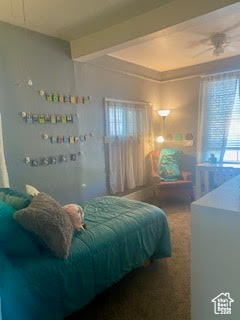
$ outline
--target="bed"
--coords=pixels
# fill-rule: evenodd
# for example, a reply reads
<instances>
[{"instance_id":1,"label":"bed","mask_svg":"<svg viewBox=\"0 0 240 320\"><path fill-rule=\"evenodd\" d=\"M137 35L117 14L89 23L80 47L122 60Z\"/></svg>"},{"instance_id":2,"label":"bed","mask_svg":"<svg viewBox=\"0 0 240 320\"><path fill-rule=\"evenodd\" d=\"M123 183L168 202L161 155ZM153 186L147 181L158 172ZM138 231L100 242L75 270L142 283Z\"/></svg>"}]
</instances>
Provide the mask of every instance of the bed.
<instances>
[{"instance_id":1,"label":"bed","mask_svg":"<svg viewBox=\"0 0 240 320\"><path fill-rule=\"evenodd\" d=\"M73 239L70 255L66 261L55 258L46 251L34 258L21 258L9 259L0 251L1 274L0 279L2 310L3 320L46 320L61 319L86 305L97 295L118 281L132 270L143 265L144 261L149 258L156 259L171 257L170 237L167 220L163 211L155 206L140 202L116 197L107 196L96 198L82 204L85 214L86 230L76 234Z\"/></svg>"}]
</instances>

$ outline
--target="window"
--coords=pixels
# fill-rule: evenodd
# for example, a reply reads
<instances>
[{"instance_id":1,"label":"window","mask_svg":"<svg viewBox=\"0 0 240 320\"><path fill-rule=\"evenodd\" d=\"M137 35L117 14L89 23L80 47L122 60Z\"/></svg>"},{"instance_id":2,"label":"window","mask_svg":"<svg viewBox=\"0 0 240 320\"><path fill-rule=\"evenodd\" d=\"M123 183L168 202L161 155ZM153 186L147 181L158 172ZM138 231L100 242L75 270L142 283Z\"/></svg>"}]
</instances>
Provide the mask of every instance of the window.
<instances>
[{"instance_id":1,"label":"window","mask_svg":"<svg viewBox=\"0 0 240 320\"><path fill-rule=\"evenodd\" d=\"M106 153L108 164L109 191L113 194L135 188L144 185L147 180L147 172L145 162L146 156L153 147L151 114L152 115L151 107L148 103L125 101L105 98L106 141Z\"/></svg>"},{"instance_id":2,"label":"window","mask_svg":"<svg viewBox=\"0 0 240 320\"><path fill-rule=\"evenodd\" d=\"M149 134L150 130L149 114L149 110L147 109L146 105L140 106L142 105L126 104L119 102L111 103L109 102L106 108L106 121L107 135L111 138L117 137L122 138L133 137L139 136L145 134Z\"/></svg>"},{"instance_id":3,"label":"window","mask_svg":"<svg viewBox=\"0 0 240 320\"><path fill-rule=\"evenodd\" d=\"M236 91L235 99L230 122L226 146L224 154L224 158L223 161L226 162L240 162L240 105L239 90L239 86L237 86Z\"/></svg>"},{"instance_id":4,"label":"window","mask_svg":"<svg viewBox=\"0 0 240 320\"><path fill-rule=\"evenodd\" d=\"M124 112L123 108L118 107L114 108L115 107L110 107L108 111L109 115L109 133L110 137L119 136L124 136Z\"/></svg>"},{"instance_id":5,"label":"window","mask_svg":"<svg viewBox=\"0 0 240 320\"><path fill-rule=\"evenodd\" d=\"M203 89L202 104L204 124L202 130L203 130L202 135L202 160L207 161L211 153L212 153L216 156L219 162L240 162L240 100L239 96L240 74L236 72L237 73L230 73L214 76L210 76L203 80Z\"/></svg>"}]
</instances>

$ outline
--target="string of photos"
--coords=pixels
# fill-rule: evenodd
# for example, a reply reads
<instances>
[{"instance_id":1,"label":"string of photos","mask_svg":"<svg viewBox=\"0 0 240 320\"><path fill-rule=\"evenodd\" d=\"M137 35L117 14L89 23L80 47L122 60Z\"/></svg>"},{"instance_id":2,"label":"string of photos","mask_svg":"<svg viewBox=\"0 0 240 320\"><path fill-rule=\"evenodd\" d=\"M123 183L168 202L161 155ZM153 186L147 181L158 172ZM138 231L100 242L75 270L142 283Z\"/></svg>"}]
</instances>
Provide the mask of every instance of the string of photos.
<instances>
[{"instance_id":1,"label":"string of photos","mask_svg":"<svg viewBox=\"0 0 240 320\"><path fill-rule=\"evenodd\" d=\"M25 157L24 161L26 165L31 165L29 166L36 167L41 166L45 167L58 164L59 163L65 163L69 161L77 161L80 157L82 154L81 150L80 152L76 153L66 154L60 154L56 156L52 156L46 157L37 158Z\"/></svg>"},{"instance_id":2,"label":"string of photos","mask_svg":"<svg viewBox=\"0 0 240 320\"><path fill-rule=\"evenodd\" d=\"M90 102L91 98L91 96L78 96L68 95L64 95L53 93L47 93L43 90L39 90L39 92L40 96L45 97L45 99L49 102L61 103L80 104L86 104Z\"/></svg>"},{"instance_id":3,"label":"string of photos","mask_svg":"<svg viewBox=\"0 0 240 320\"><path fill-rule=\"evenodd\" d=\"M89 133L91 134L87 134L78 136L50 136L50 138L47 134L43 134L42 137L45 141L49 141L54 144L58 144L67 143L72 144L82 142L86 142L88 139L93 137L93 133Z\"/></svg>"},{"instance_id":4,"label":"string of photos","mask_svg":"<svg viewBox=\"0 0 240 320\"><path fill-rule=\"evenodd\" d=\"M78 115L76 114L54 114L44 113L38 114L34 113L34 114L31 113L21 112L20 115L25 122L28 123L52 124L63 124L76 123L78 120Z\"/></svg>"},{"instance_id":5,"label":"string of photos","mask_svg":"<svg viewBox=\"0 0 240 320\"><path fill-rule=\"evenodd\" d=\"M66 132L71 129L67 124L79 123L79 117L77 112L68 111L65 113L51 111L46 113L43 112L37 113L26 112L22 111L19 114L23 121L23 123L32 124L50 124L48 125L61 124L66 125L63 130L62 135L48 137L48 133L43 135L43 139L51 141L51 143L65 143L74 144L74 143L87 141L88 137L93 137L93 133L75 136L70 135ZM35 102L35 110L41 110L41 106L39 104L40 100L41 100L48 104L51 103L52 107L56 106L54 110L60 107L71 107L76 107L81 104L86 105L92 100L91 96L81 96L76 93L76 85L74 81L74 88L66 94L58 93L53 89L42 90L41 87L36 88L30 75L29 64L23 63L19 59L19 72L23 71L23 75L19 75L19 78L15 80L14 85L19 88L23 87L19 79L24 77L28 86L36 89L35 94L39 95ZM54 156L34 156L36 157L25 156L24 163L29 166L36 167L47 167L62 163L71 162L75 162L81 159L82 151L73 152L69 153L68 151L62 151L62 153ZM25 31L27 30L26 23L27 19L25 9L25 0L21 0L22 4L22 11ZM11 14L14 15L14 6L11 6ZM65 77L64 78L66 84L70 81ZM25 105L29 105L28 99L26 98ZM63 74L64 72L63 67L61 69ZM66 144L64 149L68 149ZM66 87L70 87L68 84ZM85 184L81 185L85 187Z\"/></svg>"}]
</instances>

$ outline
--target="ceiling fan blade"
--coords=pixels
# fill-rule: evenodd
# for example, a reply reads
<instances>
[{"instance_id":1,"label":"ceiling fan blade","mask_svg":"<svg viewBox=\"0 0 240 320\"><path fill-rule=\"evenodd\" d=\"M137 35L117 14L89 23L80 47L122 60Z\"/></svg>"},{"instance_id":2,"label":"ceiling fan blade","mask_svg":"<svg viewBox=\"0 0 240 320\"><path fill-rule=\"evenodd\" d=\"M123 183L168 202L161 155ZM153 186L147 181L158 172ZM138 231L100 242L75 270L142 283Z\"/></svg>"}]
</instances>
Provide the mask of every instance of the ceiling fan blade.
<instances>
[{"instance_id":1,"label":"ceiling fan blade","mask_svg":"<svg viewBox=\"0 0 240 320\"><path fill-rule=\"evenodd\" d=\"M227 33L237 28L238 27L240 27L240 23L239 22L230 27L225 29L226 30L222 30L221 33Z\"/></svg>"},{"instance_id":2,"label":"ceiling fan blade","mask_svg":"<svg viewBox=\"0 0 240 320\"><path fill-rule=\"evenodd\" d=\"M210 38L206 38L199 40L200 45L201 44L204 44L208 42L211 43L211 42Z\"/></svg>"},{"instance_id":3,"label":"ceiling fan blade","mask_svg":"<svg viewBox=\"0 0 240 320\"><path fill-rule=\"evenodd\" d=\"M212 46L211 48L206 49L200 52L193 56L195 58L205 53L213 50Z\"/></svg>"},{"instance_id":4,"label":"ceiling fan blade","mask_svg":"<svg viewBox=\"0 0 240 320\"><path fill-rule=\"evenodd\" d=\"M240 41L240 35L235 35L237 36L230 36L226 38L229 40L229 42L236 41Z\"/></svg>"},{"instance_id":5,"label":"ceiling fan blade","mask_svg":"<svg viewBox=\"0 0 240 320\"><path fill-rule=\"evenodd\" d=\"M186 47L187 48L192 49L190 48L194 48L202 44L204 44L208 42L210 42L209 38L204 38L204 39L189 41Z\"/></svg>"},{"instance_id":6,"label":"ceiling fan blade","mask_svg":"<svg viewBox=\"0 0 240 320\"><path fill-rule=\"evenodd\" d=\"M232 46L226 46L226 49L232 52L236 52L237 50L238 49Z\"/></svg>"}]
</instances>

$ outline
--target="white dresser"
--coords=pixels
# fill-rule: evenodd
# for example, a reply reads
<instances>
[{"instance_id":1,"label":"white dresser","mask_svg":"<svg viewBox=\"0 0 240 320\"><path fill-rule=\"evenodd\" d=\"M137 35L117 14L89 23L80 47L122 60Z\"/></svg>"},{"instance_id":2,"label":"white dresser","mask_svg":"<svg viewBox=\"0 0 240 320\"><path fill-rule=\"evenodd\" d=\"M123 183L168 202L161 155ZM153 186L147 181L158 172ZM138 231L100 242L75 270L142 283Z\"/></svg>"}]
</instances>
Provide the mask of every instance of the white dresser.
<instances>
[{"instance_id":1,"label":"white dresser","mask_svg":"<svg viewBox=\"0 0 240 320\"><path fill-rule=\"evenodd\" d=\"M240 176L237 176L193 203L191 208L192 214L192 320L206 320L219 319L240 320ZM225 305L219 304L223 300L211 301L221 293L227 293L231 294L219 298L229 297L235 301L228 302L231 309L231 314L220 315L213 312L224 312ZM215 302L218 309L214 310Z\"/></svg>"}]
</instances>

